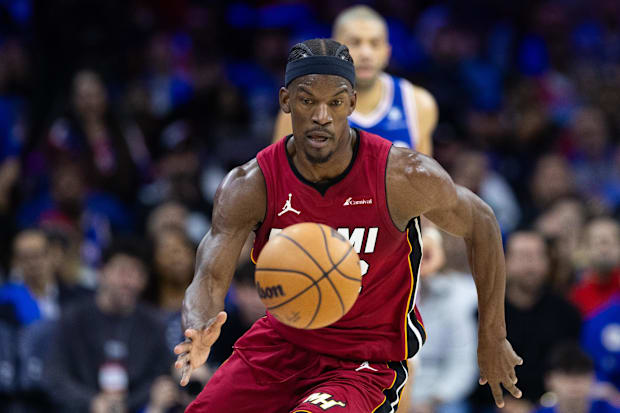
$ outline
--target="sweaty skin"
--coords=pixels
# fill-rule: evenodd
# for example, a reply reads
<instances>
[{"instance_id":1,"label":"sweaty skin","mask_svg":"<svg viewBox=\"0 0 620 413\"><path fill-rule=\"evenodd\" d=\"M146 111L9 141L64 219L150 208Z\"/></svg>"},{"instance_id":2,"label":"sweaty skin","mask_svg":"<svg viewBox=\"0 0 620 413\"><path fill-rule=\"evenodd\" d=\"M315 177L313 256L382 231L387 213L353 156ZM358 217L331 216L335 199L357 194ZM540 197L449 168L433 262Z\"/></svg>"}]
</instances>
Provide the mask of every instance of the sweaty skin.
<instances>
[{"instance_id":1,"label":"sweaty skin","mask_svg":"<svg viewBox=\"0 0 620 413\"><path fill-rule=\"evenodd\" d=\"M389 211L395 226L402 231L411 219L423 214L441 228L465 239L471 266L478 293L479 310L478 357L482 384L488 383L498 406L503 407L502 385L515 397L522 396L516 385L515 365L523 364L507 340L504 313L505 268L500 231L494 215L488 205L470 191L453 183L446 171L432 158L408 149L392 147L388 158L386 188ZM225 320L224 299L230 285L240 251L250 232L261 224L266 213L266 184L256 159L229 172L216 193L212 227L199 246L194 280L187 290L183 306L183 319L187 340L174 348L178 356L176 367L182 369L181 385L186 385L193 370L205 362ZM319 182L336 176L344 171L352 158L356 134L348 127L347 116L355 107L355 93L344 79L329 75L307 75L280 90L280 104L283 111L292 113L294 136L288 141L287 149L300 173L308 180ZM315 161L328 157L323 163Z\"/></svg>"}]
</instances>

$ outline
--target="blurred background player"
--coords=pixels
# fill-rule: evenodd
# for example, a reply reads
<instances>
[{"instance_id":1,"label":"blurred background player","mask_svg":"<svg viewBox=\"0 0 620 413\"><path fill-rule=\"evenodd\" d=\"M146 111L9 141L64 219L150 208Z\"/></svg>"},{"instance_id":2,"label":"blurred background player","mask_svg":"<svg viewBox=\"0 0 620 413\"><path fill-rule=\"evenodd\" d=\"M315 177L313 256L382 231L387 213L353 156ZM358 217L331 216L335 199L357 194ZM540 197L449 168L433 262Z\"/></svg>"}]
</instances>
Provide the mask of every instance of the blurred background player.
<instances>
[{"instance_id":1,"label":"blurred background player","mask_svg":"<svg viewBox=\"0 0 620 413\"><path fill-rule=\"evenodd\" d=\"M391 51L388 36L388 27L384 18L372 9L362 4L344 10L338 15L333 26L333 38L348 47L354 61L356 72L357 107L349 119L350 126L360 128L390 140L397 146L409 147L430 156L432 155L432 133L437 123L438 113L436 102L430 93L423 88L413 85L407 80L390 75L384 72L389 62ZM280 111L277 119L273 138L274 142L292 132L290 116Z\"/></svg>"}]
</instances>

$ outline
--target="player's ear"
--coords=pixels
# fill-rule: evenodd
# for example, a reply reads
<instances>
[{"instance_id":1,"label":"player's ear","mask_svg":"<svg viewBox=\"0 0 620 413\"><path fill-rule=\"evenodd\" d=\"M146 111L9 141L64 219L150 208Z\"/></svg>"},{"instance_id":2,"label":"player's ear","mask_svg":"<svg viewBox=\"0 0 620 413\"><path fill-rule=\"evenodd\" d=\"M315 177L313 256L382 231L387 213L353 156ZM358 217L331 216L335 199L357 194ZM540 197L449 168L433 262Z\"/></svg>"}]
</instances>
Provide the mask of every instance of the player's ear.
<instances>
[{"instance_id":1,"label":"player's ear","mask_svg":"<svg viewBox=\"0 0 620 413\"><path fill-rule=\"evenodd\" d=\"M350 105L348 113L349 116L353 113L356 107L357 97L357 93L355 89L353 89L351 94Z\"/></svg>"},{"instance_id":2,"label":"player's ear","mask_svg":"<svg viewBox=\"0 0 620 413\"><path fill-rule=\"evenodd\" d=\"M284 87L281 87L279 91L279 101L280 107L283 112L288 114L291 113L290 104L290 93L288 89Z\"/></svg>"}]
</instances>

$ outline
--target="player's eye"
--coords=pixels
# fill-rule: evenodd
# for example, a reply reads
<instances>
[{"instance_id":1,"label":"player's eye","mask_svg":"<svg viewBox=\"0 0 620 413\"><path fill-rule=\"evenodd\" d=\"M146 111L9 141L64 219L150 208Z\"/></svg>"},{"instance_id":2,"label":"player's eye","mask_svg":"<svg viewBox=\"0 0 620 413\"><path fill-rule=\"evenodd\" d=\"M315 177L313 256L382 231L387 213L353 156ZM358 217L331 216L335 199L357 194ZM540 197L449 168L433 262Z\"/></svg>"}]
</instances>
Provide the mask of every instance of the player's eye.
<instances>
[{"instance_id":1,"label":"player's eye","mask_svg":"<svg viewBox=\"0 0 620 413\"><path fill-rule=\"evenodd\" d=\"M332 101L332 106L338 106L342 105L343 101L339 99L337 100Z\"/></svg>"},{"instance_id":2,"label":"player's eye","mask_svg":"<svg viewBox=\"0 0 620 413\"><path fill-rule=\"evenodd\" d=\"M302 103L306 105L310 105L312 102L312 100L308 98L302 98Z\"/></svg>"}]
</instances>

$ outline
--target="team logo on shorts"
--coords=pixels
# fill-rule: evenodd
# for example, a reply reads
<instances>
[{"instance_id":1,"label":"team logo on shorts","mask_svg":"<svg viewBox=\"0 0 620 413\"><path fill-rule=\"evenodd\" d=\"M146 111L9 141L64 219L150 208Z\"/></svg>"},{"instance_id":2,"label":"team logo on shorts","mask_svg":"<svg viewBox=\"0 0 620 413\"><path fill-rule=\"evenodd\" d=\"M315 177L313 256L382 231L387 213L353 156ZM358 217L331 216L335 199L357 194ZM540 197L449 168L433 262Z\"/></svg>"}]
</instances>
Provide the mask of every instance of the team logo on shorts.
<instances>
[{"instance_id":1,"label":"team logo on shorts","mask_svg":"<svg viewBox=\"0 0 620 413\"><path fill-rule=\"evenodd\" d=\"M364 369L368 369L377 372L378 370L370 366L369 362L368 361L364 361L359 367L354 370L356 371L360 371Z\"/></svg>"},{"instance_id":2,"label":"team logo on shorts","mask_svg":"<svg viewBox=\"0 0 620 413\"><path fill-rule=\"evenodd\" d=\"M333 396L327 393L313 393L305 399L303 403L308 403L319 406L323 410L327 410L333 407L337 406L342 407L346 407L346 403L340 401L332 400L331 399Z\"/></svg>"}]
</instances>

